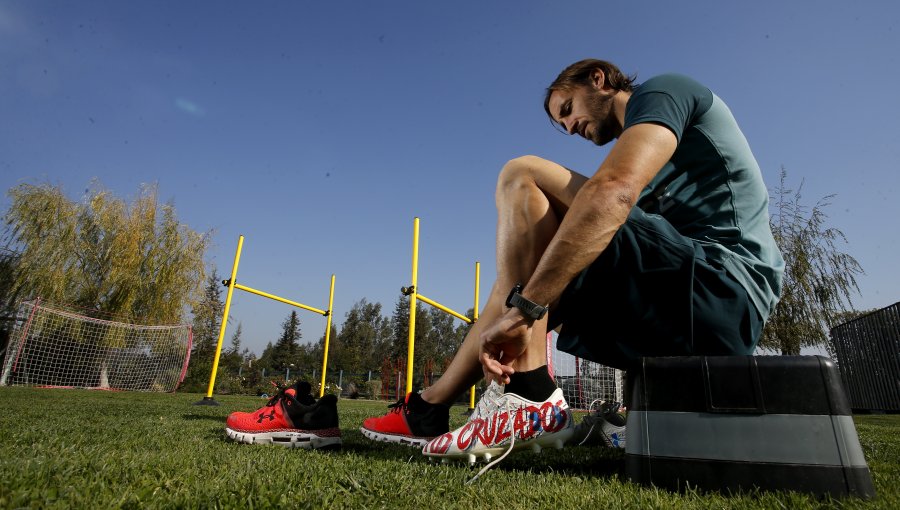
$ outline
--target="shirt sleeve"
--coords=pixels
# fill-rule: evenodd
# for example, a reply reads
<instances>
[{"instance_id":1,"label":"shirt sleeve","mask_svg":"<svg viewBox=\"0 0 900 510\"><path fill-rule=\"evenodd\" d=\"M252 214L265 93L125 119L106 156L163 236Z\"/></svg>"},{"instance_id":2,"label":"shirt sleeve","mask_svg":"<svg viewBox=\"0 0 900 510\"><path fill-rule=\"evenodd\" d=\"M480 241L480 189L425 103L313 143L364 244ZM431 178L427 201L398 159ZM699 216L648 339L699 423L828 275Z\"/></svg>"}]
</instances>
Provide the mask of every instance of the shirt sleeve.
<instances>
[{"instance_id":1,"label":"shirt sleeve","mask_svg":"<svg viewBox=\"0 0 900 510\"><path fill-rule=\"evenodd\" d=\"M713 94L709 89L689 77L679 75L669 74L655 77L640 85L631 96L626 109L624 129L640 123L656 123L668 127L676 136L680 144L684 131L712 106Z\"/></svg>"}]
</instances>

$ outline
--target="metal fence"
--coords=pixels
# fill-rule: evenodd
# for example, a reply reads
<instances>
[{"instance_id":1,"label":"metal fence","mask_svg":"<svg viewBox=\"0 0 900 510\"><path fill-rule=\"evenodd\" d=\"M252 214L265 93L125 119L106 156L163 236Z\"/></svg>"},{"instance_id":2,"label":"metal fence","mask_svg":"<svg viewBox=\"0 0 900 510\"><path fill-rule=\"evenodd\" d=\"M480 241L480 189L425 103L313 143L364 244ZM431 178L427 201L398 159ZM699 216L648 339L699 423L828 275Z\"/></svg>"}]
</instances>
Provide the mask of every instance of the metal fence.
<instances>
[{"instance_id":1,"label":"metal fence","mask_svg":"<svg viewBox=\"0 0 900 510\"><path fill-rule=\"evenodd\" d=\"M900 412L900 302L840 325L831 330L831 335L842 377L853 411Z\"/></svg>"}]
</instances>

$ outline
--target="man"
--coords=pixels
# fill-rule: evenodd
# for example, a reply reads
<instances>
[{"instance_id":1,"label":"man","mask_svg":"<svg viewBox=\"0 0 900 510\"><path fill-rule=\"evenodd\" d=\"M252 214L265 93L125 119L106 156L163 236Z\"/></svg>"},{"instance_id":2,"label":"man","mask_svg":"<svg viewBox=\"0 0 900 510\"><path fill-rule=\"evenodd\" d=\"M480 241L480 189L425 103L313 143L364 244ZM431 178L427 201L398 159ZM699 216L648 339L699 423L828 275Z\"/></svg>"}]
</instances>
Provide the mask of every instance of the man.
<instances>
[{"instance_id":1,"label":"man","mask_svg":"<svg viewBox=\"0 0 900 510\"><path fill-rule=\"evenodd\" d=\"M366 420L361 432L373 439L423 445L426 456L487 460L510 448L560 446L573 434L572 415L546 368L545 339L548 329L561 325L558 348L579 356L622 369L643 356L751 354L780 292L783 263L768 226L768 197L758 165L727 106L708 89L684 75L660 75L638 86L611 63L590 59L571 64L547 89L544 106L549 117L569 134L576 134L600 146L617 140L604 161L590 178L533 155L514 159L501 170L497 187L497 278L483 312L443 377L420 394L410 393L385 416ZM449 432L449 403L483 375L491 384L466 426Z\"/></svg>"}]
</instances>

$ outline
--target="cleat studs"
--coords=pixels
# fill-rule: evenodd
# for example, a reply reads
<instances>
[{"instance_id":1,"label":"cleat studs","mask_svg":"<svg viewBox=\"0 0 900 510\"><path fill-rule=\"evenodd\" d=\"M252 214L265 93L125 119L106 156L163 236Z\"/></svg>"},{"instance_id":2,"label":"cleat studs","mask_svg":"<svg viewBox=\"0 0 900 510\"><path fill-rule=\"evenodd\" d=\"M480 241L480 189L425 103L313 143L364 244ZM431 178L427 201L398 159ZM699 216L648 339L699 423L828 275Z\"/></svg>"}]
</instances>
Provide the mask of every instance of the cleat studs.
<instances>
[{"instance_id":1,"label":"cleat studs","mask_svg":"<svg viewBox=\"0 0 900 510\"><path fill-rule=\"evenodd\" d=\"M542 449L539 443L535 443L534 445L533 443L532 449L534 453L539 453L543 450Z\"/></svg>"},{"instance_id":2,"label":"cleat studs","mask_svg":"<svg viewBox=\"0 0 900 510\"><path fill-rule=\"evenodd\" d=\"M476 462L476 458L474 454L468 454L467 457L467 461L470 466L474 465Z\"/></svg>"},{"instance_id":3,"label":"cleat studs","mask_svg":"<svg viewBox=\"0 0 900 510\"><path fill-rule=\"evenodd\" d=\"M483 457L483 459L485 463L489 463L491 461L492 457L491 453L485 453Z\"/></svg>"}]
</instances>

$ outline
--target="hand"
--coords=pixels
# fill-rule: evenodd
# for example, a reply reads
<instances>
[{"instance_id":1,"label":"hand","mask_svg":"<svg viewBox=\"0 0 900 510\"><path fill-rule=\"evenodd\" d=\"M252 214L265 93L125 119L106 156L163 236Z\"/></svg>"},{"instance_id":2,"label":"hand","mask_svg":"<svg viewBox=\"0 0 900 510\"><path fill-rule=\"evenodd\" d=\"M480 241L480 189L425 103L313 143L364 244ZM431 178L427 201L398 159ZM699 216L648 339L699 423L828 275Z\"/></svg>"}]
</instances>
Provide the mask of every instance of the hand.
<instances>
[{"instance_id":1,"label":"hand","mask_svg":"<svg viewBox=\"0 0 900 510\"><path fill-rule=\"evenodd\" d=\"M532 333L533 320L525 318L517 308L511 308L486 328L481 335L481 352L479 357L486 380L505 384L509 383L509 376L516 372L512 366L513 362L525 352Z\"/></svg>"}]
</instances>

